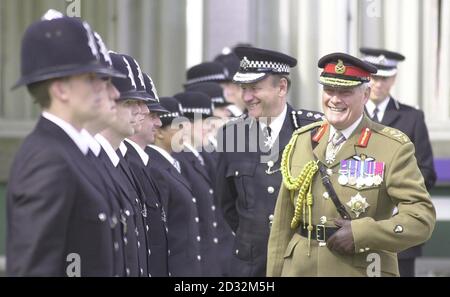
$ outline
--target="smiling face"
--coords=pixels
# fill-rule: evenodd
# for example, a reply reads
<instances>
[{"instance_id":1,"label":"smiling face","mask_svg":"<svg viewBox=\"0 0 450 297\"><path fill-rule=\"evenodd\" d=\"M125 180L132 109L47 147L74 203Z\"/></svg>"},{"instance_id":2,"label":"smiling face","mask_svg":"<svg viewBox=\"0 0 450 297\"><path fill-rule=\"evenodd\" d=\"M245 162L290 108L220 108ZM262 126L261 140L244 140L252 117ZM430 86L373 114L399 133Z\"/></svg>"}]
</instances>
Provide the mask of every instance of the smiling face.
<instances>
[{"instance_id":1,"label":"smiling face","mask_svg":"<svg viewBox=\"0 0 450 297\"><path fill-rule=\"evenodd\" d=\"M337 129L342 130L347 128L353 124L364 112L364 106L368 99L370 92L370 88L365 85L349 88L335 88L327 86L323 86L322 102L325 115L329 123Z\"/></svg>"},{"instance_id":2,"label":"smiling face","mask_svg":"<svg viewBox=\"0 0 450 297\"><path fill-rule=\"evenodd\" d=\"M263 117L276 117L282 112L286 102L287 87L288 85L286 78L277 79L274 75L270 75L265 78L255 83L241 84L242 92L242 97L245 103L249 115L256 119Z\"/></svg>"}]
</instances>

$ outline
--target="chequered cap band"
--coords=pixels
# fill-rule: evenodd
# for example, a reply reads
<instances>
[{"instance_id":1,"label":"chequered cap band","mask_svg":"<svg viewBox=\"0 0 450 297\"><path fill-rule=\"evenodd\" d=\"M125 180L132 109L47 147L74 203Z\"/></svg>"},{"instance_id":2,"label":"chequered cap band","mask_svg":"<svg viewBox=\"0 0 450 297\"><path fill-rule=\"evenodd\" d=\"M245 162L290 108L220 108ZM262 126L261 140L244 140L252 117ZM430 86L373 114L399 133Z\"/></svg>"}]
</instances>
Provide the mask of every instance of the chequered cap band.
<instances>
[{"instance_id":1,"label":"chequered cap band","mask_svg":"<svg viewBox=\"0 0 450 297\"><path fill-rule=\"evenodd\" d=\"M183 107L182 109L183 113L195 113L206 114L210 114L211 112L211 108L185 108Z\"/></svg>"},{"instance_id":2,"label":"chequered cap band","mask_svg":"<svg viewBox=\"0 0 450 297\"><path fill-rule=\"evenodd\" d=\"M279 73L284 73L289 74L290 72L290 66L287 64L278 62L268 61L264 61L250 60L246 57L244 56L240 63L240 67L239 72L267 72L269 71Z\"/></svg>"},{"instance_id":3,"label":"chequered cap band","mask_svg":"<svg viewBox=\"0 0 450 297\"><path fill-rule=\"evenodd\" d=\"M169 113L166 113L159 116L161 118L175 118L180 117L180 113L178 112L173 112Z\"/></svg>"},{"instance_id":4,"label":"chequered cap band","mask_svg":"<svg viewBox=\"0 0 450 297\"><path fill-rule=\"evenodd\" d=\"M213 103L224 103L225 101L226 100L222 97L212 97L211 100Z\"/></svg>"},{"instance_id":5,"label":"chequered cap band","mask_svg":"<svg viewBox=\"0 0 450 297\"><path fill-rule=\"evenodd\" d=\"M223 73L217 73L219 74L215 74L199 77L187 80L186 84L192 84L201 82L214 81L225 81L227 78L225 74Z\"/></svg>"}]
</instances>

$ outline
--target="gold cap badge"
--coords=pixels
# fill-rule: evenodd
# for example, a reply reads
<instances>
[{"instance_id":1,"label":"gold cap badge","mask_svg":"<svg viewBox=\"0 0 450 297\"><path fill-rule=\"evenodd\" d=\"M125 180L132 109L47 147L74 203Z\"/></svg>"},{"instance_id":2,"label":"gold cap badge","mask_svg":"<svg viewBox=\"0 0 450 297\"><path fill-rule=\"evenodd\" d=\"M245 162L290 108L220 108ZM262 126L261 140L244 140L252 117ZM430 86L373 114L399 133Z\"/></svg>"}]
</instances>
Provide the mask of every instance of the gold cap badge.
<instances>
[{"instance_id":1,"label":"gold cap badge","mask_svg":"<svg viewBox=\"0 0 450 297\"><path fill-rule=\"evenodd\" d=\"M344 74L346 70L346 68L342 60L339 59L338 62L335 67L335 72L338 74Z\"/></svg>"}]
</instances>

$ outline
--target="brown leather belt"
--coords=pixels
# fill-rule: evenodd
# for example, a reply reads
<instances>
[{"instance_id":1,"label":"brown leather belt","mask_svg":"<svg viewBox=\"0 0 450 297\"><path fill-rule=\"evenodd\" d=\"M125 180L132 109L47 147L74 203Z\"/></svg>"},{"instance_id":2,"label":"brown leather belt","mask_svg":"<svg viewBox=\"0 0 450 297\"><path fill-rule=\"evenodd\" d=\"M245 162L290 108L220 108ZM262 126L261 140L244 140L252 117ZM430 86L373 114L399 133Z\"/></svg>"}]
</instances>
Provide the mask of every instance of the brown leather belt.
<instances>
[{"instance_id":1,"label":"brown leather belt","mask_svg":"<svg viewBox=\"0 0 450 297\"><path fill-rule=\"evenodd\" d=\"M326 242L330 236L331 237L339 228L337 227L330 227L323 225L313 225L313 229L311 233L311 239L316 240L319 242ZM308 231L307 227L303 229L303 225L301 222L301 226L297 229L297 233L306 238L308 238Z\"/></svg>"}]
</instances>

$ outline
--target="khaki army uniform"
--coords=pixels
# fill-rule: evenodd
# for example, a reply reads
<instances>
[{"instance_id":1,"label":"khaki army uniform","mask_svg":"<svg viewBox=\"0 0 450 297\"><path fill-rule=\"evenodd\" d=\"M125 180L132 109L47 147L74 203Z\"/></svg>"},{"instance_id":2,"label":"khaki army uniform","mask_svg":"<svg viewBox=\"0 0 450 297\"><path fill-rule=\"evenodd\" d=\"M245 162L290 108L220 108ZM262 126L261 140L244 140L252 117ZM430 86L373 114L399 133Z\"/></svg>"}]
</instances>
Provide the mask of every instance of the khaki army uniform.
<instances>
[{"instance_id":1,"label":"khaki army uniform","mask_svg":"<svg viewBox=\"0 0 450 297\"><path fill-rule=\"evenodd\" d=\"M291 222L294 215L294 207L289 190L283 185L280 189L269 239L267 272L267 276L368 276L367 270L373 270L373 253L379 254L380 276L398 276L397 253L412 246L422 243L430 238L435 222L435 210L425 187L423 179L414 156L414 146L406 136L398 130L377 124L364 116L361 122L338 152L334 162L327 164L325 154L330 131L329 125L325 122L319 122L297 130L293 135L298 137L293 146L288 167L292 176L297 177L307 162L317 159L325 165L332 184L341 202L351 216L351 224L355 246L356 255L343 255L331 250L312 238L308 248L308 239L291 228ZM353 156L371 157L378 162L384 162L383 179L379 185L361 186L339 183L341 160L353 159ZM311 189L313 200L311 211L312 225L334 226L333 218L341 218L321 181L321 176L318 171L313 177ZM358 215L347 205L352 197L364 198L369 205ZM314 149L312 138L322 125L326 129L322 137L318 140ZM368 131L365 145L360 145L362 131ZM396 205L398 209L398 214L392 215ZM301 221L308 217L308 211ZM303 228L303 221L299 227Z\"/></svg>"}]
</instances>

